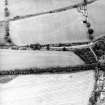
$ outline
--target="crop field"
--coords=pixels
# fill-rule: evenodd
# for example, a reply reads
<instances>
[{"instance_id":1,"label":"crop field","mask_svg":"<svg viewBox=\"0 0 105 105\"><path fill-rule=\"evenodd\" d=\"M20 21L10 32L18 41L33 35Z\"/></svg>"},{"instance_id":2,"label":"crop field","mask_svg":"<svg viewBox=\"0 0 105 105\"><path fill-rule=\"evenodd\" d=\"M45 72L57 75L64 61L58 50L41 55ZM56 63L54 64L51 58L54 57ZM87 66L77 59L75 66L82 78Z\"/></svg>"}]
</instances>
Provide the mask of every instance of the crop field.
<instances>
[{"instance_id":1,"label":"crop field","mask_svg":"<svg viewBox=\"0 0 105 105\"><path fill-rule=\"evenodd\" d=\"M21 0L23 1L19 0L14 0L16 1L12 0L8 0L8 5L9 3L8 7L10 11L11 14L10 17L21 16L30 14L34 14L48 11L60 8L64 8L65 7L70 6L83 2L83 0L69 0L71 1L67 0L60 0L62 1L56 0L49 0L51 1L47 0ZM24 4L24 8L23 6Z\"/></svg>"},{"instance_id":2,"label":"crop field","mask_svg":"<svg viewBox=\"0 0 105 105\"><path fill-rule=\"evenodd\" d=\"M27 68L38 67L38 68L49 67L63 66L67 66L69 65L73 66L81 64L84 64L84 62L77 56L72 52L58 52L54 51L56 52L52 51L32 51L12 50L4 49L6 50L1 49L0 52L0 70L6 70Z\"/></svg>"},{"instance_id":3,"label":"crop field","mask_svg":"<svg viewBox=\"0 0 105 105\"><path fill-rule=\"evenodd\" d=\"M10 38L14 45L22 46L26 45L35 44L51 44L58 43L56 44L65 43L85 42L89 41L86 24L83 23L84 17L82 13L80 12L79 8L76 8L75 5L80 5L84 0L7 0L7 5L4 0L0 0L0 45L2 45L6 42L5 38L6 35ZM89 105L89 99L92 95L92 93L96 85L96 73L93 69L88 71L78 72L74 73L48 74L42 74L18 75L0 76L0 105L59 105ZM8 47L9 43L5 43L5 48L0 47L0 71L16 70L16 69L20 70L24 69L25 70L32 68L44 68L57 67L72 66L83 65L85 64L82 59L82 53L81 58L75 54L71 51L67 52L59 51L37 51L39 50L34 51L21 49L15 50L17 49L12 49ZM88 16L88 20L90 24L94 31L93 36L96 38L105 35L105 0L88 0L88 2L93 1L87 5ZM89 53L85 53L86 57L83 58L90 60L89 63L93 61L88 57ZM88 52L85 49L84 52ZM105 78L101 81L102 83ZM4 49L7 47L9 49Z\"/></svg>"},{"instance_id":4,"label":"crop field","mask_svg":"<svg viewBox=\"0 0 105 105\"><path fill-rule=\"evenodd\" d=\"M70 10L60 13L50 14L34 17L24 19L10 22L10 31L11 37L14 42L19 45L24 45L32 43L40 43L44 44L51 43L63 43L75 42L88 41L86 34L86 29L82 23L81 22L82 18L79 13L78 14L76 10ZM37 35L37 39L36 37ZM26 27L27 26L29 27Z\"/></svg>"},{"instance_id":5,"label":"crop field","mask_svg":"<svg viewBox=\"0 0 105 105\"><path fill-rule=\"evenodd\" d=\"M91 95L94 88L95 79L94 76L94 72L92 71L88 71L84 72L75 73L67 74L60 74L42 75L29 75L19 76L15 78L9 82L8 83L0 84L0 105L11 105L12 103L15 105L88 105L89 103L89 99Z\"/></svg>"},{"instance_id":6,"label":"crop field","mask_svg":"<svg viewBox=\"0 0 105 105\"><path fill-rule=\"evenodd\" d=\"M4 15L4 9L5 5L3 0L0 3L0 19L6 20L5 19L9 20L9 33L11 38L15 44L20 45L24 45L34 43L59 43L76 42L80 42L89 41L86 27L83 23L84 18L82 14L83 13L80 13L78 8L72 8L73 4L74 5L80 4L83 0L72 0L68 1L68 0L65 1L63 0L60 2L57 0L52 0L48 2L48 0L44 0L43 2L40 0L29 0L31 1L25 0L21 0L23 1L17 0L8 0L8 4L7 7L9 12L9 16L5 18L4 17L5 13ZM104 34L105 32L105 18L104 20L105 12L105 1L103 0L93 0L93 1L95 1L90 4L88 4L88 15L89 21L91 24L91 26L94 30L94 34L95 38L100 36ZM57 12L56 9L59 9L59 11L62 10L61 12ZM54 13L50 12L52 11L55 10L55 12ZM0 33L0 37L1 36L4 34ZM61 9L64 8L65 8L65 10ZM91 0L87 0L90 2ZM71 6L70 7L70 8L67 7ZM37 35L37 39L36 37Z\"/></svg>"},{"instance_id":7,"label":"crop field","mask_svg":"<svg viewBox=\"0 0 105 105\"><path fill-rule=\"evenodd\" d=\"M28 104L35 105L82 105L88 105L93 89L94 91L95 77L95 73L92 69L91 71L87 71L75 73L61 74L54 74L34 75L29 75L11 76L1 77L0 84L0 105L11 105L11 103L14 103L14 105L30 105ZM69 65L74 66L80 64L84 64L84 62L77 56L74 53L70 52L52 52L41 51L43 52L37 51L12 50L6 49L8 50L1 49L0 52L0 62L1 64L0 69L6 70L18 68L32 67L35 66L43 67L50 66L60 66Z\"/></svg>"},{"instance_id":8,"label":"crop field","mask_svg":"<svg viewBox=\"0 0 105 105\"><path fill-rule=\"evenodd\" d=\"M16 20L10 22L10 33L11 37L15 44L20 45L24 45L32 43L59 43L66 42L64 43L71 42L80 42L89 41L86 27L83 23L84 17L82 16L82 12L81 14L78 9L69 9L65 11L52 13L47 13L40 10L42 8L44 11L43 7L44 8L43 6L40 8L41 4L42 6L41 2L37 1L36 4L37 5L38 3L40 9L34 9L30 9L31 4L33 0L31 0L30 6L29 4L28 6L26 1L25 4L26 11L25 9L21 9L24 11L20 11L22 6L21 5L25 2L21 1L21 3L17 3L16 5L20 5L15 9L11 9L11 13L14 13L15 16L20 16L20 18ZM91 24L91 26L94 30L94 34L95 38L100 36L104 34L105 32L105 20L104 18L105 14L104 9L105 11L105 5L104 0L100 0L93 2L94 3L88 5L88 11L89 21ZM47 10L50 11L49 7L50 4L50 3L48 4L44 3L49 6L44 6L48 9L44 9L47 11ZM23 19L21 19L21 14L23 14ZM65 8L65 5L70 4L66 2L67 4L63 4ZM34 8L37 8L37 6L34 6ZM20 15L15 14L17 13L20 14ZM28 8L28 13L27 11ZM62 3L64 3L63 1ZM74 1L73 3L75 3ZM39 10L39 12L37 11ZM27 16L26 14L27 12ZM37 39L36 37L37 35ZM14 5L15 7L15 4ZM98 12L95 12L96 11Z\"/></svg>"},{"instance_id":9,"label":"crop field","mask_svg":"<svg viewBox=\"0 0 105 105\"><path fill-rule=\"evenodd\" d=\"M3 18L5 17L4 14L4 6L5 4L3 0L0 0L0 21L5 19Z\"/></svg>"},{"instance_id":10,"label":"crop field","mask_svg":"<svg viewBox=\"0 0 105 105\"><path fill-rule=\"evenodd\" d=\"M94 35L96 38L100 36L105 35L105 17L104 19L105 15L105 0L96 0L95 2L89 5L88 6L88 11L89 21L91 22L92 26L94 29Z\"/></svg>"}]
</instances>

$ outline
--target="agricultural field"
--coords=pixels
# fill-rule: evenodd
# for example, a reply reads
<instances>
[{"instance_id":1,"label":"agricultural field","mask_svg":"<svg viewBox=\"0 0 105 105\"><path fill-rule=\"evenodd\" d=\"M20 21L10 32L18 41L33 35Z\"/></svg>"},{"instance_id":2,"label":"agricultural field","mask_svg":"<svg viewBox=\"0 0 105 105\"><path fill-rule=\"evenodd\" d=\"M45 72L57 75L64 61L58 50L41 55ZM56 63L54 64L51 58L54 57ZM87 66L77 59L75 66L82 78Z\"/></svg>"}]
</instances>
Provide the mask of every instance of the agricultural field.
<instances>
[{"instance_id":1,"label":"agricultural field","mask_svg":"<svg viewBox=\"0 0 105 105\"><path fill-rule=\"evenodd\" d=\"M60 74L42 75L29 75L19 76L15 78L9 82L4 84L0 84L0 105L11 105L12 103L15 105L53 105L88 105L89 103L89 99L92 94L92 90L93 92L95 82L94 73L93 71L87 71L85 72L74 73L68 74Z\"/></svg>"},{"instance_id":2,"label":"agricultural field","mask_svg":"<svg viewBox=\"0 0 105 105\"><path fill-rule=\"evenodd\" d=\"M63 52L59 51L61 52L53 51L27 51L17 50L1 49L0 52L0 70L11 70L18 69L33 68L41 68L63 66L68 66L70 65L72 66L81 65L85 63L76 55L72 52Z\"/></svg>"},{"instance_id":3,"label":"agricultural field","mask_svg":"<svg viewBox=\"0 0 105 105\"><path fill-rule=\"evenodd\" d=\"M21 12L19 9L20 8L24 6L16 6L18 9L11 9L11 12L9 13L14 13L15 16L20 16L20 18L18 17L19 18L15 20L10 22L10 32L11 38L15 44L20 45L24 45L32 43L54 43L59 43L66 42L64 43L71 42L82 42L89 41L87 32L87 28L83 22L84 18L77 8L71 9L66 10L66 11L51 13L45 13L39 9L31 9L30 8L29 6L33 5L32 2L34 0L31 0L31 2L28 6L26 1L26 10L24 9L23 8ZM91 24L91 26L94 30L94 34L93 34L95 38L102 36L105 32L105 21L104 17L105 13L105 5L104 0L97 0L99 1L94 1L94 2L88 5L88 15L89 21ZM36 0L36 5L37 5L37 3L39 8L41 7L43 11L44 10L42 5L41 2L37 1ZM64 7L70 3L67 2L61 2ZM49 10L50 11L49 7L50 3L48 4L44 3L49 6L44 6L48 9L45 9L45 11ZM23 0L21 3L19 1L16 5L22 5ZM36 7L38 6L34 6L34 8L38 8ZM15 13L20 13L20 15L19 15ZM22 17L21 19L21 14L23 14ZM27 12L28 9L30 12ZM38 12L38 10L40 11L42 12ZM56 8L59 7L58 5ZM74 1L73 3L75 4ZM31 11L33 10L34 12ZM22 12L25 11L26 11L26 12ZM27 16L26 13L28 14ZM60 4L59 2L58 4ZM15 6L15 4L13 5ZM51 6L53 6L52 4ZM37 39L36 37L37 35ZM56 2L55 3L56 5ZM15 11L17 12L14 12ZM95 12L96 11L98 12Z\"/></svg>"},{"instance_id":4,"label":"agricultural field","mask_svg":"<svg viewBox=\"0 0 105 105\"><path fill-rule=\"evenodd\" d=\"M6 33L5 26L5 22L0 22L0 45L3 44L5 44L5 38L4 40Z\"/></svg>"},{"instance_id":5,"label":"agricultural field","mask_svg":"<svg viewBox=\"0 0 105 105\"><path fill-rule=\"evenodd\" d=\"M82 13L80 12L79 8L74 8L73 5L80 5L84 0L8 0L6 5L4 0L0 0L0 45L4 44L5 40L4 39L7 34L12 41L15 47L33 44L43 44L66 43L85 42L89 41L86 25L83 23L84 17ZM95 74L94 70L87 71L74 73L57 74L25 75L0 76L0 105L12 105L10 104L17 105L89 105L89 98L91 97L93 90L95 90L96 81ZM6 45L4 48L0 47L0 71L6 71L13 70L15 71L16 69L20 70L24 69L25 70L32 68L38 68L59 67L70 66L83 65L86 63L81 59L83 51L81 54L81 58L72 52L71 51L67 52L59 51L31 51L30 49L26 50L21 49L12 49ZM94 30L93 34L95 38L105 35L105 0L88 0L88 2L93 1L92 3L88 4L87 8L88 14L88 19L91 24L91 26ZM93 61L88 58L89 54L85 49L87 56L83 58ZM97 49L94 48L94 51L98 54L103 51L96 51ZM101 83L104 81L102 79ZM7 11L7 16L6 14Z\"/></svg>"},{"instance_id":6,"label":"agricultural field","mask_svg":"<svg viewBox=\"0 0 105 105\"><path fill-rule=\"evenodd\" d=\"M5 32L5 22L1 22L4 20L5 20L5 16L4 11L5 6L3 5L5 5L4 0L0 0L0 44L4 44L5 40L4 42Z\"/></svg>"},{"instance_id":7,"label":"agricultural field","mask_svg":"<svg viewBox=\"0 0 105 105\"><path fill-rule=\"evenodd\" d=\"M14 105L30 105L28 104L35 105L78 105L88 105L89 103L89 99L91 96L94 89L95 81L95 73L92 69L91 71L87 71L75 73L57 74L32 75L8 76L3 77L3 75L0 79L0 105L11 105L11 103L14 103ZM72 52L50 52L42 51L44 52L36 51L28 51L5 49L1 49L0 52L0 66L1 64L0 69L2 70L6 70L20 68L31 67L40 66L38 67L59 66L71 65L73 66L83 64L85 63L77 56Z\"/></svg>"},{"instance_id":8,"label":"agricultural field","mask_svg":"<svg viewBox=\"0 0 105 105\"><path fill-rule=\"evenodd\" d=\"M32 14L35 14L44 12L56 9L63 8L69 6L75 5L79 3L81 3L84 1L82 0L60 0L62 1L56 0L21 0L23 1L19 0L14 0L16 1L12 0L8 0L8 7L10 11L11 15L10 13L10 17L21 16Z\"/></svg>"},{"instance_id":9,"label":"agricultural field","mask_svg":"<svg viewBox=\"0 0 105 105\"><path fill-rule=\"evenodd\" d=\"M5 16L4 11L5 5L4 7L5 3L4 0L0 0L0 21L4 20L4 14Z\"/></svg>"},{"instance_id":10,"label":"agricultural field","mask_svg":"<svg viewBox=\"0 0 105 105\"><path fill-rule=\"evenodd\" d=\"M89 20L92 25L92 26L94 29L94 35L96 38L101 36L104 35L105 35L105 17L104 19L105 15L105 0L96 0L95 2L89 5L88 6L88 14Z\"/></svg>"},{"instance_id":11,"label":"agricultural field","mask_svg":"<svg viewBox=\"0 0 105 105\"><path fill-rule=\"evenodd\" d=\"M74 10L70 10L58 13L52 14L48 14L40 16L28 18L20 20L15 21L11 21L10 24L10 32L12 40L18 45L23 45L33 43L39 43L43 44L52 43L63 43L75 42L88 41L86 34L86 26L85 28L81 21L83 19L79 13L76 10L72 9ZM68 23L69 21L69 25ZM36 37L37 35L37 39Z\"/></svg>"}]
</instances>

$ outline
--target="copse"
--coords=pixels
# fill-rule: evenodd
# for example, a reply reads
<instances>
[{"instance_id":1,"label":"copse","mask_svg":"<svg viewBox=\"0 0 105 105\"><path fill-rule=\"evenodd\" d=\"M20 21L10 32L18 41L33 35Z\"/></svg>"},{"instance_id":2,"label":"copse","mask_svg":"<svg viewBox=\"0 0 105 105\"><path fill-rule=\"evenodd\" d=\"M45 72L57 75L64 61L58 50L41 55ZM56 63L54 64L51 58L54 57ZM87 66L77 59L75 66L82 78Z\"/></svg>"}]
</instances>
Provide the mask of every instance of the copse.
<instances>
[{"instance_id":1,"label":"copse","mask_svg":"<svg viewBox=\"0 0 105 105\"><path fill-rule=\"evenodd\" d=\"M41 49L41 45L38 43L36 44L30 44L30 48L34 50L40 50Z\"/></svg>"}]
</instances>

